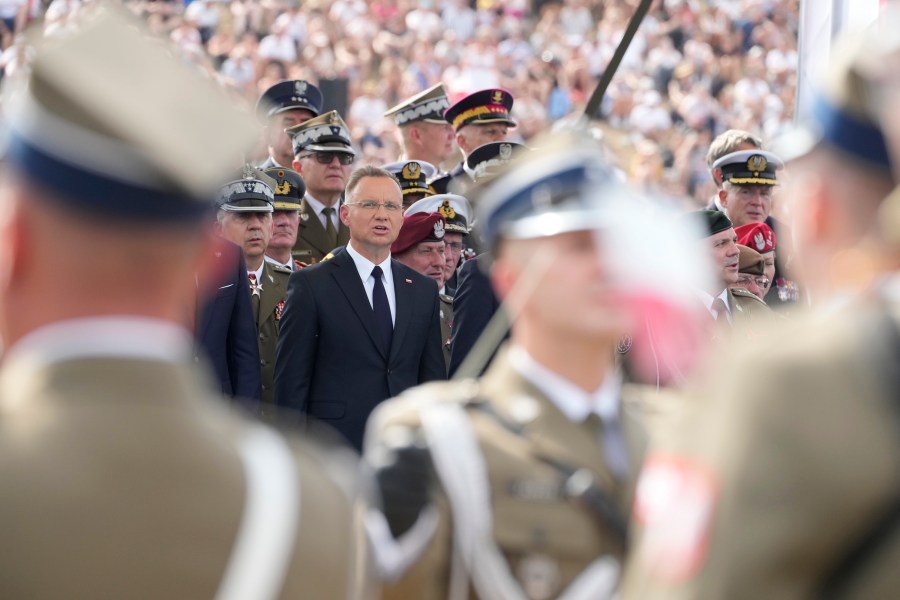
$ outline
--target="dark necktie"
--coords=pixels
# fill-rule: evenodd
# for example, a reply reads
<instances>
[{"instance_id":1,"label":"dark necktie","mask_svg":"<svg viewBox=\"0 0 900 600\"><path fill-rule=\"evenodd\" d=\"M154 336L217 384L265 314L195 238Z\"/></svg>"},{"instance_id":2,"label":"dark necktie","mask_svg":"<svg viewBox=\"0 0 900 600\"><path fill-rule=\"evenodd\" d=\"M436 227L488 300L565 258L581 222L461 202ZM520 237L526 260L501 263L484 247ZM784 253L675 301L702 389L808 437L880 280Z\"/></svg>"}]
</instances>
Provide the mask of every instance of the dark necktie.
<instances>
[{"instance_id":1,"label":"dark necktie","mask_svg":"<svg viewBox=\"0 0 900 600\"><path fill-rule=\"evenodd\" d=\"M332 249L337 248L337 234L332 217L332 215L335 211L334 207L324 207L322 213L325 217L325 231Z\"/></svg>"},{"instance_id":2,"label":"dark necktie","mask_svg":"<svg viewBox=\"0 0 900 600\"><path fill-rule=\"evenodd\" d=\"M712 304L712 309L717 312L715 319L718 325L728 327L730 324L728 320L727 307L721 297L717 297Z\"/></svg>"},{"instance_id":3,"label":"dark necktie","mask_svg":"<svg viewBox=\"0 0 900 600\"><path fill-rule=\"evenodd\" d=\"M382 279L383 272L380 266L375 266L372 272L374 280L373 296L372 301L376 327L382 339L386 350L390 349L393 331L393 324L387 296Z\"/></svg>"}]
</instances>

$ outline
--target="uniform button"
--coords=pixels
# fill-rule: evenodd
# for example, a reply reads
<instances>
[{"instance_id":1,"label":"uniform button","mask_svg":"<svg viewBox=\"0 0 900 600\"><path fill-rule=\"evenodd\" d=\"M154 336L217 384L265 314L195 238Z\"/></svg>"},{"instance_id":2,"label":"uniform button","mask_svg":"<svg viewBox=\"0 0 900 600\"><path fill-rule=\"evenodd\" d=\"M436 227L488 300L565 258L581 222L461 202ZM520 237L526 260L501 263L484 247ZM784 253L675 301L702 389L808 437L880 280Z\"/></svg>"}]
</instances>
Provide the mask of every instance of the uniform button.
<instances>
[{"instance_id":1,"label":"uniform button","mask_svg":"<svg viewBox=\"0 0 900 600\"><path fill-rule=\"evenodd\" d=\"M262 366L266 366L268 364L267 361L263 360L260 360L260 365Z\"/></svg>"},{"instance_id":2,"label":"uniform button","mask_svg":"<svg viewBox=\"0 0 900 600\"><path fill-rule=\"evenodd\" d=\"M388 375L391 375L392 374L392 370L390 369L388 369L387 372Z\"/></svg>"},{"instance_id":3,"label":"uniform button","mask_svg":"<svg viewBox=\"0 0 900 600\"><path fill-rule=\"evenodd\" d=\"M265 341L266 339L265 335L263 334L259 334L259 338L261 341Z\"/></svg>"}]
</instances>

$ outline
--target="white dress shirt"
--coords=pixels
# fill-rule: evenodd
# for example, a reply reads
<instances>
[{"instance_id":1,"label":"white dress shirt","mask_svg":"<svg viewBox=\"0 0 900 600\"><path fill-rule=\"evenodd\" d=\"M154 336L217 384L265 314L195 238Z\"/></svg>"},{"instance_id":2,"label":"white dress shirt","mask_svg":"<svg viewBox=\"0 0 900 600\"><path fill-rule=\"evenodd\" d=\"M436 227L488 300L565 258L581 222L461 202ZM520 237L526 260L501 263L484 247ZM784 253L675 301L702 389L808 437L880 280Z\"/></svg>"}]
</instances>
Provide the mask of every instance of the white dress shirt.
<instances>
[{"instance_id":1,"label":"white dress shirt","mask_svg":"<svg viewBox=\"0 0 900 600\"><path fill-rule=\"evenodd\" d=\"M324 204L307 193L305 197L307 203L313 210L323 227L327 229L326 216L322 211L326 208ZM336 232L339 228L340 224L339 211L340 206L338 202L334 206L334 211L330 216Z\"/></svg>"},{"instance_id":2,"label":"white dress shirt","mask_svg":"<svg viewBox=\"0 0 900 600\"><path fill-rule=\"evenodd\" d=\"M370 306L373 306L373 294L375 282L372 271L376 265L359 253L353 246L351 241L347 244L346 249L353 260L365 289ZM396 323L396 298L393 280L393 275L391 267L391 258L389 254L386 259L377 265L381 267L383 273L382 280L386 293L393 323Z\"/></svg>"},{"instance_id":3,"label":"white dress shirt","mask_svg":"<svg viewBox=\"0 0 900 600\"><path fill-rule=\"evenodd\" d=\"M716 320L718 316L718 312L712 307L716 298L720 298L723 302L725 307L726 318L730 324L732 321L731 308L728 299L728 289L726 288L716 297L711 296L710 294L702 290L695 290L702 303L714 320Z\"/></svg>"},{"instance_id":4,"label":"white dress shirt","mask_svg":"<svg viewBox=\"0 0 900 600\"><path fill-rule=\"evenodd\" d=\"M621 380L619 376L606 377L600 387L592 392L588 392L536 361L527 351L518 346L511 346L508 356L511 364L519 374L551 400L568 419L575 423L581 423L592 413L596 413L602 420L613 421L618 420L619 408L619 399L621 388Z\"/></svg>"}]
</instances>

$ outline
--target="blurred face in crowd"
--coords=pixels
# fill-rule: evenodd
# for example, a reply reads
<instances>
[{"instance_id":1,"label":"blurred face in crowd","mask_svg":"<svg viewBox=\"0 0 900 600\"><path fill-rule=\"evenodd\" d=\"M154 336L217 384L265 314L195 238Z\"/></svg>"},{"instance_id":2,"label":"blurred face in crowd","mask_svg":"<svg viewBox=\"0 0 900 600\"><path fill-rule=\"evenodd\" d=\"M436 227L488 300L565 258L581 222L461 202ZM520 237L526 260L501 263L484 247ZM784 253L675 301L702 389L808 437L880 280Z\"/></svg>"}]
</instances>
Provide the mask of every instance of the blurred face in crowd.
<instances>
[{"instance_id":1,"label":"blurred face in crowd","mask_svg":"<svg viewBox=\"0 0 900 600\"><path fill-rule=\"evenodd\" d=\"M247 261L248 268L254 265L258 268L272 236L272 213L238 212L220 211L218 218L218 231L222 237L242 247Z\"/></svg>"},{"instance_id":2,"label":"blurred face in crowd","mask_svg":"<svg viewBox=\"0 0 900 600\"><path fill-rule=\"evenodd\" d=\"M736 284L727 286L731 288L742 288L752 293L761 299L764 297L764 293L759 285L759 283L763 278L759 276L747 273L739 273Z\"/></svg>"},{"instance_id":3,"label":"blurred face in crowd","mask_svg":"<svg viewBox=\"0 0 900 600\"><path fill-rule=\"evenodd\" d=\"M774 186L768 185L735 185L725 181L723 189L719 191L719 199L724 210L736 228L749 223L762 222L769 216L772 206Z\"/></svg>"},{"instance_id":4,"label":"blurred face in crowd","mask_svg":"<svg viewBox=\"0 0 900 600\"><path fill-rule=\"evenodd\" d=\"M296 242L298 233L299 223L299 210L280 210L276 209L272 214L273 230L272 236L268 245L268 249L267 253L274 256L273 253L286 250L288 254Z\"/></svg>"},{"instance_id":5,"label":"blurred face in crowd","mask_svg":"<svg viewBox=\"0 0 900 600\"><path fill-rule=\"evenodd\" d=\"M436 165L450 158L454 151L454 129L449 123L434 123L421 121L410 125L411 129L410 133L417 141L423 152L433 160L428 161Z\"/></svg>"},{"instance_id":6,"label":"blurred face in crowd","mask_svg":"<svg viewBox=\"0 0 900 600\"><path fill-rule=\"evenodd\" d=\"M456 135L457 142L461 150L467 155L480 146L492 142L499 142L506 141L508 126L503 123L490 123L488 124L472 124L463 126Z\"/></svg>"},{"instance_id":7,"label":"blurred face in crowd","mask_svg":"<svg viewBox=\"0 0 900 600\"><path fill-rule=\"evenodd\" d=\"M740 252L737 246L737 237L732 227L728 229L708 237L706 241L712 249L714 265L719 275L721 282L724 286L729 286L737 283L739 266L739 258Z\"/></svg>"},{"instance_id":8,"label":"blurred face in crowd","mask_svg":"<svg viewBox=\"0 0 900 600\"><path fill-rule=\"evenodd\" d=\"M294 158L290 137L283 130L304 122L314 117L312 112L304 109L291 109L272 116L269 120L266 130L266 136L270 154L279 165L289 168Z\"/></svg>"},{"instance_id":9,"label":"blurred face in crowd","mask_svg":"<svg viewBox=\"0 0 900 600\"><path fill-rule=\"evenodd\" d=\"M463 248L463 234L458 232L445 232L444 238L445 246L445 257L444 282L448 281L452 276L459 263Z\"/></svg>"},{"instance_id":10,"label":"blurred face in crowd","mask_svg":"<svg viewBox=\"0 0 900 600\"><path fill-rule=\"evenodd\" d=\"M624 332L628 318L614 299L596 232L580 231L530 240L509 240L501 242L491 273L492 282L501 298L506 298L512 289L525 278L538 276L541 280L529 288L534 290L523 302L518 318L527 325L524 329L533 329L536 338L546 336L553 338L579 339L613 345Z\"/></svg>"},{"instance_id":11,"label":"blurred face in crowd","mask_svg":"<svg viewBox=\"0 0 900 600\"><path fill-rule=\"evenodd\" d=\"M353 190L348 190L346 200L340 209L341 220L349 229L354 248L371 260L371 256L384 254L398 237L403 220L402 203L402 195L399 185L393 177L363 177Z\"/></svg>"},{"instance_id":12,"label":"blurred face in crowd","mask_svg":"<svg viewBox=\"0 0 900 600\"><path fill-rule=\"evenodd\" d=\"M771 251L766 253L762 254L764 261L764 274L767 281L762 291L763 296L765 296L773 283L775 274L775 251Z\"/></svg>"},{"instance_id":13,"label":"blurred face in crowd","mask_svg":"<svg viewBox=\"0 0 900 600\"><path fill-rule=\"evenodd\" d=\"M444 241L428 241L419 243L401 254L394 256L397 260L422 274L435 280L438 287L444 285L445 245Z\"/></svg>"},{"instance_id":14,"label":"blurred face in crowd","mask_svg":"<svg viewBox=\"0 0 900 600\"><path fill-rule=\"evenodd\" d=\"M352 163L343 166L340 161L344 157L350 156L349 154L337 152L309 152L302 149L293 162L294 169L301 174L309 192L317 200L328 203L332 200L336 200L339 194L343 192L352 169ZM320 161L328 158L331 158L325 165Z\"/></svg>"}]
</instances>

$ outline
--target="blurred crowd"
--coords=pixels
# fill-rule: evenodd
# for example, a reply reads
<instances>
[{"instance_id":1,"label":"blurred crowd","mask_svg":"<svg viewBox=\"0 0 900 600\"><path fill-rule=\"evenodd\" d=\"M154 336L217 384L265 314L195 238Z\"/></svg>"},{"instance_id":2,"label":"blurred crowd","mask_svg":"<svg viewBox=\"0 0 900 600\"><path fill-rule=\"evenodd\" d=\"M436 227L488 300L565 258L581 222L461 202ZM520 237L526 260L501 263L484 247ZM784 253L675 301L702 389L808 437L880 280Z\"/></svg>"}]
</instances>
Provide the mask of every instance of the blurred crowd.
<instances>
[{"instance_id":1,"label":"blurred crowd","mask_svg":"<svg viewBox=\"0 0 900 600\"><path fill-rule=\"evenodd\" d=\"M503 87L517 99L512 113L519 126L509 139L525 142L539 131L565 118L581 114L639 2L635 0L604 2L597 0L528 1L456 0L310 0L194 0L188 3L145 0L128 0L130 7L144 18L153 32L173 40L184 56L226 84L250 108L263 91L282 79L303 79L320 85L329 105L345 116L364 163L385 164L399 156L396 125L381 115L389 107L443 80L452 101L479 88ZM705 154L714 136L730 128L741 128L770 141L792 120L796 85L799 0L659 0L655 1L632 43L600 109L608 144L619 151L620 166L636 186L705 203L715 190L709 178ZM14 34L17 10L39 11L34 0L0 1L0 17L4 22L2 66L5 75L13 74L24 58L25 48ZM44 16L48 33L64 30L83 0L52 0Z\"/></svg>"}]
</instances>

